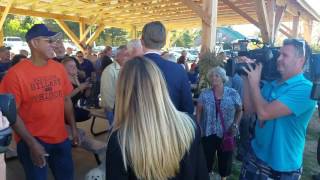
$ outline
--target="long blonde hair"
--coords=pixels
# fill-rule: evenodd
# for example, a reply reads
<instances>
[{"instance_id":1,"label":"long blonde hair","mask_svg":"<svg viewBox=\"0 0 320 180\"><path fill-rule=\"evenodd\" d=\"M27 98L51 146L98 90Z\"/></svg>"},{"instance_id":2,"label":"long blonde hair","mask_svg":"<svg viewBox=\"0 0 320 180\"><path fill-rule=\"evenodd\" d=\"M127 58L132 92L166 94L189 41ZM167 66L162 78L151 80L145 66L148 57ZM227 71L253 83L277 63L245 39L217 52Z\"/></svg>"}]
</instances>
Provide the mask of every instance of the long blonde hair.
<instances>
[{"instance_id":1,"label":"long blonde hair","mask_svg":"<svg viewBox=\"0 0 320 180\"><path fill-rule=\"evenodd\" d=\"M118 140L121 148L123 161L126 169L129 165L133 170L138 179L167 179L173 177L179 172L180 162L189 149L195 137L195 125L192 119L187 114L177 111L170 99L166 84L158 67L152 62L143 57L136 57L126 63L121 71L117 86L115 113L115 118L114 131L118 131Z\"/></svg>"}]
</instances>

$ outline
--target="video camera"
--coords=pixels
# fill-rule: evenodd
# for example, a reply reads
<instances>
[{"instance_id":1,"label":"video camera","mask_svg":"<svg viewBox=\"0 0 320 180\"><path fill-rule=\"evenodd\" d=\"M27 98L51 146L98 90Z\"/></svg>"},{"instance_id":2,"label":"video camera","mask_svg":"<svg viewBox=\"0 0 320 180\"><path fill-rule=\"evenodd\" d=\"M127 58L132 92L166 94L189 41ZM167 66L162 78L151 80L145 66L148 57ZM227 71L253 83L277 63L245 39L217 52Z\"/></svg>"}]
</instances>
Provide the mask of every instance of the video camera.
<instances>
[{"instance_id":1,"label":"video camera","mask_svg":"<svg viewBox=\"0 0 320 180\"><path fill-rule=\"evenodd\" d=\"M320 100L320 54L312 54L310 60L309 64L310 76L310 80L312 81L313 85L311 94L311 98L315 100Z\"/></svg>"},{"instance_id":2,"label":"video camera","mask_svg":"<svg viewBox=\"0 0 320 180\"><path fill-rule=\"evenodd\" d=\"M15 100L13 96L9 94L1 94L0 97L0 107L3 115L7 117L10 126L4 129L0 130L0 153L2 153L6 151L8 145L10 144L12 136L12 131L10 127L12 125L16 122L17 113L16 110L16 105Z\"/></svg>"},{"instance_id":3,"label":"video camera","mask_svg":"<svg viewBox=\"0 0 320 180\"><path fill-rule=\"evenodd\" d=\"M269 47L265 44L262 48L253 50L245 51L240 51L238 52L238 56L245 56L251 59L256 59L255 63L250 64L254 69L256 66L256 64L260 63L264 66L263 67L261 75L261 80L271 81L280 78L280 74L277 70L277 59L279 56L279 48L277 47ZM235 58L233 57L226 61L227 62L225 67L227 75L233 77L236 73L240 75L247 75L247 74L243 69L243 67L248 68L249 64L245 63L237 63ZM247 49L245 48L241 48L245 50Z\"/></svg>"}]
</instances>

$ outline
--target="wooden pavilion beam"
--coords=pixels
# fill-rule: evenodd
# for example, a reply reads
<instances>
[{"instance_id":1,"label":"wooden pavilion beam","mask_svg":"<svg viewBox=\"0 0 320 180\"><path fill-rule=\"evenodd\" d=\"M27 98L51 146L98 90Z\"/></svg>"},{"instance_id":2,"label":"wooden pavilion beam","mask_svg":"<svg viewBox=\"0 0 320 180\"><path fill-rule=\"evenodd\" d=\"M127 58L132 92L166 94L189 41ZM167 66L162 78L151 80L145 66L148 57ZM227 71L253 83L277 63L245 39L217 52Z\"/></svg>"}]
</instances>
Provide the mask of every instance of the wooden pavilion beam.
<instances>
[{"instance_id":1,"label":"wooden pavilion beam","mask_svg":"<svg viewBox=\"0 0 320 180\"><path fill-rule=\"evenodd\" d=\"M55 19L56 22L59 26L66 34L77 47L82 51L85 49L81 46L79 39L71 30L64 21L65 20Z\"/></svg>"},{"instance_id":2,"label":"wooden pavilion beam","mask_svg":"<svg viewBox=\"0 0 320 180\"><path fill-rule=\"evenodd\" d=\"M281 28L279 28L279 32L281 32L283 34L288 38L292 38L292 34L291 33L286 31L285 29Z\"/></svg>"},{"instance_id":3,"label":"wooden pavilion beam","mask_svg":"<svg viewBox=\"0 0 320 180\"><path fill-rule=\"evenodd\" d=\"M91 46L95 40L99 37L100 33L105 29L105 25L104 24L100 24L99 26L91 36L91 38L90 36L86 42L86 45L90 45Z\"/></svg>"},{"instance_id":4,"label":"wooden pavilion beam","mask_svg":"<svg viewBox=\"0 0 320 180\"><path fill-rule=\"evenodd\" d=\"M292 31L292 37L297 38L298 36L299 21L300 17L298 16L293 16Z\"/></svg>"},{"instance_id":5,"label":"wooden pavilion beam","mask_svg":"<svg viewBox=\"0 0 320 180\"><path fill-rule=\"evenodd\" d=\"M4 10L3 12L2 10L2 13L0 21L0 31L2 31L5 20L9 12L11 7L15 0L9 0Z\"/></svg>"},{"instance_id":6,"label":"wooden pavilion beam","mask_svg":"<svg viewBox=\"0 0 320 180\"><path fill-rule=\"evenodd\" d=\"M274 27L273 25L274 38L273 36L274 40L272 41L275 41L275 39L279 30L279 27L282 20L284 16L285 12L287 6L286 5L282 6L280 6L276 5L275 20Z\"/></svg>"},{"instance_id":7,"label":"wooden pavilion beam","mask_svg":"<svg viewBox=\"0 0 320 180\"><path fill-rule=\"evenodd\" d=\"M79 28L80 42L81 42L86 39L85 28L86 28L86 24L82 18L79 23Z\"/></svg>"},{"instance_id":8,"label":"wooden pavilion beam","mask_svg":"<svg viewBox=\"0 0 320 180\"><path fill-rule=\"evenodd\" d=\"M275 26L276 7L276 1L274 0L267 0L267 7L268 11L267 11L269 27L269 36L270 42L269 42L273 47L275 40L275 36L276 32L274 30L276 29L274 28Z\"/></svg>"},{"instance_id":9,"label":"wooden pavilion beam","mask_svg":"<svg viewBox=\"0 0 320 180\"><path fill-rule=\"evenodd\" d=\"M0 30L0 46L3 46L4 44L3 40L4 38L3 30Z\"/></svg>"},{"instance_id":10,"label":"wooden pavilion beam","mask_svg":"<svg viewBox=\"0 0 320 180\"><path fill-rule=\"evenodd\" d=\"M259 26L261 33L263 42L268 43L270 43L270 30L269 19L266 7L265 0L256 0L257 10L256 9L258 19L259 21ZM272 11L271 9L268 11Z\"/></svg>"},{"instance_id":11,"label":"wooden pavilion beam","mask_svg":"<svg viewBox=\"0 0 320 180\"><path fill-rule=\"evenodd\" d=\"M304 38L310 45L311 43L311 38L313 23L313 21L309 19L310 20L305 20L303 24L304 26Z\"/></svg>"},{"instance_id":12,"label":"wooden pavilion beam","mask_svg":"<svg viewBox=\"0 0 320 180\"><path fill-rule=\"evenodd\" d=\"M205 23L203 19L202 22L202 42L201 51L202 53L207 52L213 52L215 51L216 37L217 18L218 8L218 0L205 0L204 3L204 11L207 15L207 17L210 17L210 24Z\"/></svg>"},{"instance_id":13,"label":"wooden pavilion beam","mask_svg":"<svg viewBox=\"0 0 320 180\"><path fill-rule=\"evenodd\" d=\"M285 25L286 24L281 24L281 29L282 29L291 34L292 35L293 34L292 29Z\"/></svg>"},{"instance_id":14,"label":"wooden pavilion beam","mask_svg":"<svg viewBox=\"0 0 320 180\"><path fill-rule=\"evenodd\" d=\"M206 16L205 12L203 10L200 5L199 5L191 0L182 0L183 3L198 15L203 21L205 23L208 25L210 25L210 17Z\"/></svg>"},{"instance_id":15,"label":"wooden pavilion beam","mask_svg":"<svg viewBox=\"0 0 320 180\"><path fill-rule=\"evenodd\" d=\"M130 29L130 35L131 39L137 39L138 38L137 35L137 26L136 25L132 25Z\"/></svg>"},{"instance_id":16,"label":"wooden pavilion beam","mask_svg":"<svg viewBox=\"0 0 320 180\"><path fill-rule=\"evenodd\" d=\"M83 17L72 16L66 15L57 14L53 13L45 12L35 11L28 9L24 9L14 8L12 7L9 12L9 14L13 14L27 16L32 16L45 18L50 19L62 19L67 21L80 22L81 18L83 18ZM4 11L6 7L2 6L0 6L0 12L2 12ZM84 18L85 20L85 22L89 22L90 21L86 18Z\"/></svg>"},{"instance_id":17,"label":"wooden pavilion beam","mask_svg":"<svg viewBox=\"0 0 320 180\"><path fill-rule=\"evenodd\" d=\"M229 6L232 10L236 12L248 21L253 24L259 28L260 28L259 23L254 19L246 13L233 4L230 0L222 0L222 2Z\"/></svg>"}]
</instances>

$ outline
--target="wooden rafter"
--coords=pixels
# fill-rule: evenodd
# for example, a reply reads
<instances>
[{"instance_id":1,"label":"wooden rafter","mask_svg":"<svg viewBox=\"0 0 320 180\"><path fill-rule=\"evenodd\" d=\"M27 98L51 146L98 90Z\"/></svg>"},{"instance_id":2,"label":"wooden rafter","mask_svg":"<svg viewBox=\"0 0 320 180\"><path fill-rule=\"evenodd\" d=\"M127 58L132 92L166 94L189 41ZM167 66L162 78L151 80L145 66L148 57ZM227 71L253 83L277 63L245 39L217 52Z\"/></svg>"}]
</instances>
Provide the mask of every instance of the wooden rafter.
<instances>
[{"instance_id":1,"label":"wooden rafter","mask_svg":"<svg viewBox=\"0 0 320 180\"><path fill-rule=\"evenodd\" d=\"M293 16L292 31L292 36L294 37L298 37L299 20L301 18L298 16Z\"/></svg>"},{"instance_id":2,"label":"wooden rafter","mask_svg":"<svg viewBox=\"0 0 320 180\"><path fill-rule=\"evenodd\" d=\"M74 34L64 21L59 19L55 19L56 22L59 26L66 34L71 40L79 49L83 51L84 50L82 46L80 44L79 38Z\"/></svg>"},{"instance_id":3,"label":"wooden rafter","mask_svg":"<svg viewBox=\"0 0 320 180\"><path fill-rule=\"evenodd\" d=\"M279 28L279 32L280 32L289 38L293 38L292 37L291 33L288 32L282 28Z\"/></svg>"},{"instance_id":4,"label":"wooden rafter","mask_svg":"<svg viewBox=\"0 0 320 180\"><path fill-rule=\"evenodd\" d=\"M260 29L262 36L262 38L264 42L270 42L270 30L269 19L266 7L265 1L263 0L256 0L257 10L257 16L259 21ZM272 11L271 9L270 11Z\"/></svg>"},{"instance_id":5,"label":"wooden rafter","mask_svg":"<svg viewBox=\"0 0 320 180\"><path fill-rule=\"evenodd\" d=\"M224 3L229 6L232 10L236 12L248 21L253 24L259 28L259 23L254 19L246 13L233 4L231 1L227 0L222 0L223 2Z\"/></svg>"},{"instance_id":6,"label":"wooden rafter","mask_svg":"<svg viewBox=\"0 0 320 180\"><path fill-rule=\"evenodd\" d=\"M11 7L14 2L14 0L9 0L6 6L6 7L1 15L0 24L0 30L1 32L6 18L9 12Z\"/></svg>"},{"instance_id":7,"label":"wooden rafter","mask_svg":"<svg viewBox=\"0 0 320 180\"><path fill-rule=\"evenodd\" d=\"M209 25L210 25L210 17L207 16L201 7L202 6L200 6L196 3L191 0L182 0L182 2L192 10L201 18L203 22Z\"/></svg>"},{"instance_id":8,"label":"wooden rafter","mask_svg":"<svg viewBox=\"0 0 320 180\"><path fill-rule=\"evenodd\" d=\"M286 5L282 6L278 6L276 5L275 21L273 28L274 34L274 38L275 38L279 29L280 24L284 16L286 8Z\"/></svg>"},{"instance_id":9,"label":"wooden rafter","mask_svg":"<svg viewBox=\"0 0 320 180\"><path fill-rule=\"evenodd\" d=\"M79 25L79 30L80 38L80 42L82 42L86 37L86 35L84 33L86 26L86 22L85 24L84 20L80 20Z\"/></svg>"},{"instance_id":10,"label":"wooden rafter","mask_svg":"<svg viewBox=\"0 0 320 180\"><path fill-rule=\"evenodd\" d=\"M310 45L311 43L311 37L312 29L313 21L309 19L310 20L305 20L303 24L305 25L303 27L304 31L304 38Z\"/></svg>"},{"instance_id":11,"label":"wooden rafter","mask_svg":"<svg viewBox=\"0 0 320 180\"><path fill-rule=\"evenodd\" d=\"M103 30L105 29L105 25L104 24L100 24L99 26L91 36L91 38L90 36L86 42L86 45L92 45L93 41L97 39L95 38L99 38L98 37Z\"/></svg>"}]
</instances>

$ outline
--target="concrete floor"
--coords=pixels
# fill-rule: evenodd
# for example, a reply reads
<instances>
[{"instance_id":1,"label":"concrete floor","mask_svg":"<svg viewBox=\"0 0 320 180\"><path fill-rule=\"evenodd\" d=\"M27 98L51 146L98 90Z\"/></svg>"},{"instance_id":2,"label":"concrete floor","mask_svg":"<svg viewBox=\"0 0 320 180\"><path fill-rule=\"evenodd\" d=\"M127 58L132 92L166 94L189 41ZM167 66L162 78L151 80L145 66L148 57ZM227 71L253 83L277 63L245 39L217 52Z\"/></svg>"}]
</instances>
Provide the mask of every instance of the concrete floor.
<instances>
[{"instance_id":1,"label":"concrete floor","mask_svg":"<svg viewBox=\"0 0 320 180\"><path fill-rule=\"evenodd\" d=\"M85 174L91 169L97 167L97 164L93 154L81 148L73 148L72 152L75 172L75 180L84 180ZM24 172L22 167L18 159L14 158L7 161L7 180L24 180L25 178ZM92 120L87 120L89 121L82 122L77 124L79 129L80 128L81 128L85 130L87 135L92 136L90 132L90 125ZM105 119L101 119L97 118L95 128L96 131L102 130L107 128L107 124ZM101 141L106 142L107 138L106 139L106 134L102 134L94 138ZM53 180L54 178L52 176L51 171L48 179Z\"/></svg>"}]
</instances>

